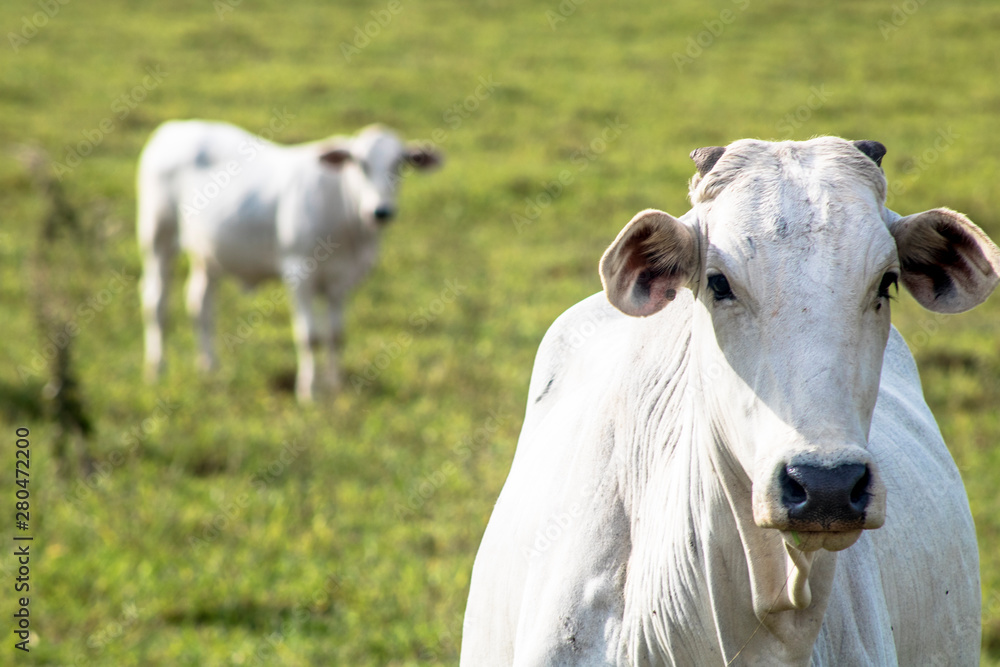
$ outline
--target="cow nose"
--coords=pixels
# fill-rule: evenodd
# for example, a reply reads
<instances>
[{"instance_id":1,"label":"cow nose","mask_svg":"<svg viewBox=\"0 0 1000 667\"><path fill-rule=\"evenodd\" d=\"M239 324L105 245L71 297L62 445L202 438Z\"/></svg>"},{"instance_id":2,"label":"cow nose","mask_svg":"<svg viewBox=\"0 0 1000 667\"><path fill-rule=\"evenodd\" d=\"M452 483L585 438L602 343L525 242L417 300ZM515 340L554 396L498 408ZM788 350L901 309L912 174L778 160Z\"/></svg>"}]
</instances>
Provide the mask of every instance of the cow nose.
<instances>
[{"instance_id":1,"label":"cow nose","mask_svg":"<svg viewBox=\"0 0 1000 667\"><path fill-rule=\"evenodd\" d=\"M394 211L391 207L381 206L374 210L374 217L378 222L383 223L390 221L394 215Z\"/></svg>"},{"instance_id":2,"label":"cow nose","mask_svg":"<svg viewBox=\"0 0 1000 667\"><path fill-rule=\"evenodd\" d=\"M869 492L872 476L868 466L863 464L843 464L832 468L806 465L787 465L780 476L781 498L783 506L787 509L790 528L794 530L848 530L862 527L871 496Z\"/></svg>"}]
</instances>

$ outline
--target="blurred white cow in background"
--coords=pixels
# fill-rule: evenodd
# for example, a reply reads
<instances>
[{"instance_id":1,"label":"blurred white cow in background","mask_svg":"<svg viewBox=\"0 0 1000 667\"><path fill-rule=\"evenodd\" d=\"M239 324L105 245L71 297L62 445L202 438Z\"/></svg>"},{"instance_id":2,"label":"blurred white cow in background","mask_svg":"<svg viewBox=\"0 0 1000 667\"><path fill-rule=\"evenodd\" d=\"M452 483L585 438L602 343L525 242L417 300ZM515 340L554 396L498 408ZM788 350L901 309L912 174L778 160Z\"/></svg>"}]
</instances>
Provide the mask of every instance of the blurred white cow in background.
<instances>
[{"instance_id":1,"label":"blurred white cow in background","mask_svg":"<svg viewBox=\"0 0 1000 667\"><path fill-rule=\"evenodd\" d=\"M352 288L369 272L375 260L379 230L395 215L395 189L407 168L426 169L439 164L442 158L436 151L403 143L391 129L373 124L352 137L340 136L288 147L272 143L229 124L192 120L164 122L152 135L140 158L138 173L138 237L144 265L142 287L147 375L155 378L163 367L163 339L171 265L180 247L189 254L191 266L186 303L199 328L199 365L208 370L216 365L211 340L211 306L213 290L220 275L231 274L250 287L269 279L282 278L290 291L298 363L296 393L300 400L310 401L318 390L317 353L327 347L325 381L335 391L339 386L337 351L342 335L344 302ZM321 322L316 300L325 300L327 322Z\"/></svg>"},{"instance_id":2,"label":"blurred white cow in background","mask_svg":"<svg viewBox=\"0 0 1000 667\"><path fill-rule=\"evenodd\" d=\"M802 143L746 140L693 153L699 171L691 186L692 209L679 219L654 209L637 214L606 251L599 267L606 293L589 298L562 314L546 334L534 363L524 424L511 468L474 562L463 636L462 665L979 665L980 592L976 535L962 480L923 397L913 357L890 323L889 297L897 281L932 312L966 311L986 299L998 282L1000 250L965 216L943 208L903 217L886 208L881 144L825 137Z\"/></svg>"}]
</instances>

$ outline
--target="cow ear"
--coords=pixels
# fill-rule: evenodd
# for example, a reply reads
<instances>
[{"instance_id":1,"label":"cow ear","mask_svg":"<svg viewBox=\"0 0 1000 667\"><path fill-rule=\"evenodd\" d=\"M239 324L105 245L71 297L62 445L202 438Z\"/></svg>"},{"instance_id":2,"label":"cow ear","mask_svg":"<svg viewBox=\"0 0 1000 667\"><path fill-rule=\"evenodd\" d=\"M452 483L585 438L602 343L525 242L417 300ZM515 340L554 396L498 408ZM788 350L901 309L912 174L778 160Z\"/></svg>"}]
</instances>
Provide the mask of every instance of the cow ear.
<instances>
[{"instance_id":1,"label":"cow ear","mask_svg":"<svg viewBox=\"0 0 1000 667\"><path fill-rule=\"evenodd\" d=\"M883 158L887 151L884 145L876 141L866 140L852 141L854 146L868 157L880 167Z\"/></svg>"},{"instance_id":2,"label":"cow ear","mask_svg":"<svg viewBox=\"0 0 1000 667\"><path fill-rule=\"evenodd\" d=\"M439 152L429 147L411 146L407 148L404 158L408 164L418 169L429 169L440 166L443 162L443 155Z\"/></svg>"},{"instance_id":3,"label":"cow ear","mask_svg":"<svg viewBox=\"0 0 1000 667\"><path fill-rule=\"evenodd\" d=\"M711 170L726 151L726 147L716 146L712 146L695 149L688 155L695 163L698 174L703 177Z\"/></svg>"},{"instance_id":4,"label":"cow ear","mask_svg":"<svg viewBox=\"0 0 1000 667\"><path fill-rule=\"evenodd\" d=\"M333 167L339 167L353 158L350 151L344 148L333 148L322 153L319 157L320 162L325 165Z\"/></svg>"},{"instance_id":5,"label":"cow ear","mask_svg":"<svg viewBox=\"0 0 1000 667\"><path fill-rule=\"evenodd\" d=\"M604 254L599 265L603 286L609 301L623 313L633 316L649 316L659 311L676 296L677 290L688 284L695 275L698 264L698 245L696 231L667 213L656 210L646 210L636 215L625 227Z\"/></svg>"},{"instance_id":6,"label":"cow ear","mask_svg":"<svg viewBox=\"0 0 1000 667\"><path fill-rule=\"evenodd\" d=\"M1000 280L1000 250L981 229L963 215L949 209L939 208L901 218L890 224L889 229L895 239L901 266L901 282L921 305L930 310L943 313L963 312L980 304L989 296Z\"/></svg>"}]
</instances>

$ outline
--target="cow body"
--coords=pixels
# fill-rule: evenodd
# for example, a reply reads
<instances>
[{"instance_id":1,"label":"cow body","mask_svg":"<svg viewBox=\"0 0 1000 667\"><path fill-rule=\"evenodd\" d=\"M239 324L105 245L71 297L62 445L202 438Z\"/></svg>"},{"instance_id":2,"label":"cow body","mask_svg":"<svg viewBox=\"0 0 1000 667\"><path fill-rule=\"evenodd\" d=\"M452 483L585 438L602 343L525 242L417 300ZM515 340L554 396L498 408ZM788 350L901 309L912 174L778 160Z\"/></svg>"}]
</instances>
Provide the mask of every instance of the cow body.
<instances>
[{"instance_id":1,"label":"cow body","mask_svg":"<svg viewBox=\"0 0 1000 667\"><path fill-rule=\"evenodd\" d=\"M688 292L654 317L636 321L613 309L601 293L578 304L555 322L540 346L528 394L529 404L510 475L496 506L477 558L466 616L463 662L470 665L513 664L630 664L723 665L743 649L734 664L796 664L775 648L774 635L754 615L747 557L728 493L710 458L710 436L697 424L699 371L687 363L693 300ZM811 654L813 665L978 664L980 609L979 576L974 526L958 473L923 399L915 365L903 339L895 331L889 338L869 445L875 460L894 462L884 477L889 495L886 526L864 534L854 546L840 553L820 552L835 572L823 625ZM670 443L670 448L648 453L647 480L656 484L640 507L629 507L618 482L636 462L635 437ZM781 623L807 625L815 620L815 610L785 611ZM943 483L952 491L939 503L931 502L927 490ZM642 568L633 596L624 584ZM636 411L653 416L649 423L634 425ZM749 503L748 489L731 501Z\"/></svg>"},{"instance_id":2,"label":"cow body","mask_svg":"<svg viewBox=\"0 0 1000 667\"><path fill-rule=\"evenodd\" d=\"M283 279L290 292L299 360L297 392L301 400L311 400L317 388L316 352L327 349L326 380L336 388L339 381L336 352L342 334L344 301L375 263L380 227L394 215L394 191L403 167L429 168L440 160L436 153L405 146L389 129L372 125L354 137L336 137L296 146L281 146L224 123L200 121L165 122L153 135L141 155L138 177L138 234L144 262L143 298L148 374L158 375L163 360L163 331L171 263L180 248L192 259L186 305L199 324L200 366L211 369L215 363L211 340L211 302L215 284L222 275L233 275L249 288L270 279ZM322 298L327 312L317 311L315 300Z\"/></svg>"},{"instance_id":3,"label":"cow body","mask_svg":"<svg viewBox=\"0 0 1000 667\"><path fill-rule=\"evenodd\" d=\"M842 239L843 211L768 215L753 210L750 223L770 231L738 231L745 265L760 261L766 279L725 264L733 289L730 293L708 278L734 256L721 226L735 215L728 207L733 198L781 211L765 193L745 193L738 186L712 199L712 212L694 189L695 210L670 224L693 231L696 269L655 272L651 243L662 243L666 255L682 245L636 227L655 216L650 212L636 216L604 259L641 230L639 252L620 263L635 275L624 298L615 291L616 275L602 262L606 291L574 306L555 322L541 344L532 375L527 412L512 467L475 561L464 628L463 665L811 665L979 664L980 594L975 531L961 479L922 395L916 368L906 344L889 323L882 299L848 284L829 288L822 259L825 228ZM774 475L811 465L826 471L862 466L867 477L855 487L873 497L852 525L796 523L787 480L774 482ZM881 207L885 191L875 186L875 197L860 196L854 215L873 216L872 245L857 255L877 267L874 279L902 270L902 282L921 293L902 239L897 262L886 227L898 231L898 216ZM764 174L810 163L815 142L786 152L759 141L748 150L729 146L733 161L763 152ZM781 281L768 257L768 240L796 276L815 276L804 302ZM986 240L985 295L993 288L1000 255ZM787 223L813 228L811 243L773 233ZM808 172L795 186L830 185L829 173L813 179ZM852 339L874 343L840 360ZM850 143L823 139L850 160ZM658 298L661 306L648 312L624 314ZM655 282L673 271L686 287ZM744 286L767 279L775 283L760 293ZM837 321L852 322L862 331L837 330ZM751 190L763 180L760 172L746 177ZM852 298L844 312L827 311Z\"/></svg>"}]
</instances>

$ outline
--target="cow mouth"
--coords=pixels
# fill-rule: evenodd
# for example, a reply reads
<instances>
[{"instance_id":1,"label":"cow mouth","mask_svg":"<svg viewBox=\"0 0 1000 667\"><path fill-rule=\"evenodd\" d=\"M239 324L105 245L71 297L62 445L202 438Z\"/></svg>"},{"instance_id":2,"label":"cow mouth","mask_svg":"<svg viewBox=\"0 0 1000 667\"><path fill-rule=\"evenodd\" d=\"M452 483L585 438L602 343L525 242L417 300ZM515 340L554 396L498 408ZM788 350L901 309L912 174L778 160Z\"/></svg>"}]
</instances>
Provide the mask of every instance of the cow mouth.
<instances>
[{"instance_id":1,"label":"cow mouth","mask_svg":"<svg viewBox=\"0 0 1000 667\"><path fill-rule=\"evenodd\" d=\"M819 457L809 452L780 460L769 469L769 474L752 488L753 522L760 528L778 530L788 547L807 552L822 549L839 552L855 543L863 530L876 529L884 525L886 492L875 463L854 451L857 447L847 448L846 455Z\"/></svg>"},{"instance_id":2,"label":"cow mouth","mask_svg":"<svg viewBox=\"0 0 1000 667\"><path fill-rule=\"evenodd\" d=\"M840 551L853 545L860 537L862 529L858 529L834 532L828 531L807 531L783 530L779 531L784 541L788 546L800 551L809 552L824 549L831 551Z\"/></svg>"}]
</instances>

